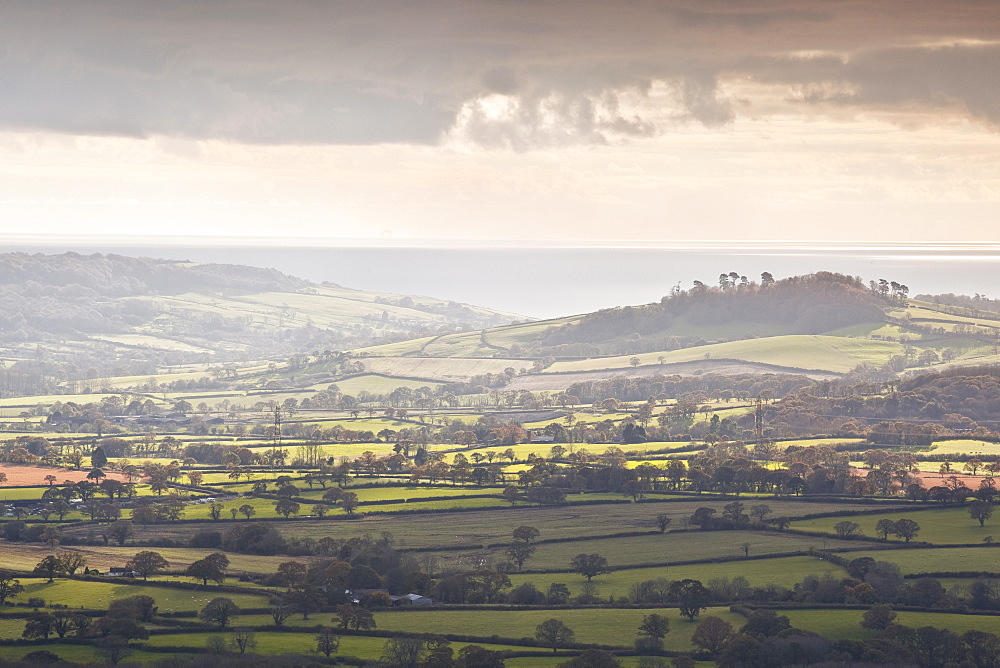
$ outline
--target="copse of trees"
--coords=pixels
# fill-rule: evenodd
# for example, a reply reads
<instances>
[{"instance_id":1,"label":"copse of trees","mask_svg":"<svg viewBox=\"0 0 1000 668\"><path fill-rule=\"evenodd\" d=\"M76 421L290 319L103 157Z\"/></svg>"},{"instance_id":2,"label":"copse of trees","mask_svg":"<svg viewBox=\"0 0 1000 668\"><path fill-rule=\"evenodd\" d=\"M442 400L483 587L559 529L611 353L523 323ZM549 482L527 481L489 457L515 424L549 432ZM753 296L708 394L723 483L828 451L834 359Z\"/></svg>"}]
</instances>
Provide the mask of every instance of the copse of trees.
<instances>
[{"instance_id":1,"label":"copse of trees","mask_svg":"<svg viewBox=\"0 0 1000 668\"><path fill-rule=\"evenodd\" d=\"M796 333L820 333L857 323L883 320L886 294L874 293L860 281L851 277L829 272L818 273L777 280L764 280L759 284L731 274L720 276L719 287L710 287L699 281L689 290L675 290L656 304L606 309L586 316L578 322L560 326L547 334L543 343L550 345L573 342L599 343L636 333L643 336L663 331L679 318L698 325L716 325L736 321L783 323Z\"/></svg>"}]
</instances>

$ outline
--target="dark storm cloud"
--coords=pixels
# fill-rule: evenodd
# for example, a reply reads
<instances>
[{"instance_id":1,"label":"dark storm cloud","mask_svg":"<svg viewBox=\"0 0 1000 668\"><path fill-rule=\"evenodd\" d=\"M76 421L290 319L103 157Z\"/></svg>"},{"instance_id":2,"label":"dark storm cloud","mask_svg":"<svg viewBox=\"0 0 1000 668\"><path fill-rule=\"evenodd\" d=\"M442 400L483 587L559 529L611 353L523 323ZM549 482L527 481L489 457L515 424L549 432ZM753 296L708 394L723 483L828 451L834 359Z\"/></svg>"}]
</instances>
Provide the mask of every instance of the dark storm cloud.
<instances>
[{"instance_id":1,"label":"dark storm cloud","mask_svg":"<svg viewBox=\"0 0 1000 668\"><path fill-rule=\"evenodd\" d=\"M675 83L685 116L712 128L730 123L735 112L716 84L728 77L748 76L778 83L817 84L836 82L852 92L839 100L820 92L808 100L892 108L903 105L962 111L998 126L997 46L932 46L946 40L994 39L1000 32L1000 13L995 2L737 2L733 0L605 2L601 0L548 1L478 0L335 2L224 1L38 2L5 3L0 10L0 127L117 135L222 138L261 143L435 143L465 113L463 129L471 140L522 148L662 133L652 120L621 111L622 94L643 93L657 79ZM469 102L492 93L513 97L519 104L502 119L493 118ZM788 58L784 54L805 49L847 53L849 58Z\"/></svg>"}]
</instances>

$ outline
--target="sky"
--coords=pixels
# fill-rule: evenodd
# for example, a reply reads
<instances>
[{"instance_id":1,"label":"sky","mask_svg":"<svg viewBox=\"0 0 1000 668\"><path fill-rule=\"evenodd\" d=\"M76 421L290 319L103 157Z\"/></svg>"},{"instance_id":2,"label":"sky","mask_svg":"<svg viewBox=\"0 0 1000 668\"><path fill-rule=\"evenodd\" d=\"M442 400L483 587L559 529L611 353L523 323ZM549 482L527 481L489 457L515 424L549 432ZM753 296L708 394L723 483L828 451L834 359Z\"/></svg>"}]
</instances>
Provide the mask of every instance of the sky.
<instances>
[{"instance_id":1,"label":"sky","mask_svg":"<svg viewBox=\"0 0 1000 668\"><path fill-rule=\"evenodd\" d=\"M415 0L350 2L228 1L31 1L0 4L0 229L5 240L51 241L138 237L209 244L434 247L671 247L676 242L993 242L1000 205L1000 8L992 1L665 0L610 3L600 0Z\"/></svg>"}]
</instances>

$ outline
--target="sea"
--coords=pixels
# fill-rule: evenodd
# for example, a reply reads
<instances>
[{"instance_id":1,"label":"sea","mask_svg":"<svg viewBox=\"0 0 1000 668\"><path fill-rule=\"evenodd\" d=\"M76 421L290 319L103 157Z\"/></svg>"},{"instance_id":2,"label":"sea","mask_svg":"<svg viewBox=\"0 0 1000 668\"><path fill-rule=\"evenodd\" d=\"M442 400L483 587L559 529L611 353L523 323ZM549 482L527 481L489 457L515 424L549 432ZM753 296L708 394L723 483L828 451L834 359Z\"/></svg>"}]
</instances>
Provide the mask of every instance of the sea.
<instances>
[{"instance_id":1,"label":"sea","mask_svg":"<svg viewBox=\"0 0 1000 668\"><path fill-rule=\"evenodd\" d=\"M756 282L765 271L776 279L820 271L830 271L859 277L864 281L884 279L909 286L909 295L950 293L999 297L1000 244L897 244L794 242L688 242L647 244L635 243L561 247L551 242L541 246L526 242L502 242L494 245L464 246L423 242L412 245L378 246L305 239L253 240L234 238L148 240L140 238L32 240L0 240L0 252L57 253L107 253L189 261L242 264L271 268L318 283L325 281L360 290L424 295L482 306L530 318L551 318L589 312L603 308L654 302L677 287L688 290L695 280L717 286L720 274L734 272Z\"/></svg>"}]
</instances>

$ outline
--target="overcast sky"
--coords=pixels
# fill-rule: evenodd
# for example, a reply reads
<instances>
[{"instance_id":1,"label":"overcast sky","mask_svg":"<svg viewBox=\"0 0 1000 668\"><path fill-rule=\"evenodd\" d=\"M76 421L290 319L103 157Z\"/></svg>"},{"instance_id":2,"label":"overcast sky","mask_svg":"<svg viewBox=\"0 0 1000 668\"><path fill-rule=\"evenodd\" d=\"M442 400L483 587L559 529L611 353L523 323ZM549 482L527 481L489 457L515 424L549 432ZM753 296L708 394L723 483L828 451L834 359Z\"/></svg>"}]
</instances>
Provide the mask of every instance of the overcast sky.
<instances>
[{"instance_id":1,"label":"overcast sky","mask_svg":"<svg viewBox=\"0 0 1000 668\"><path fill-rule=\"evenodd\" d=\"M332 2L14 0L0 4L0 226L3 235L49 235L50 239L146 235L227 240L255 237L296 237L320 245L512 245L669 246L674 240L933 241L994 242L1000 205L1000 11L997 1L752 0L629 1L423 0Z\"/></svg>"}]
</instances>

